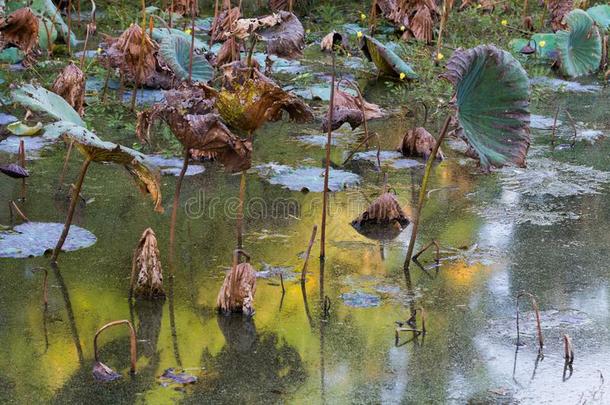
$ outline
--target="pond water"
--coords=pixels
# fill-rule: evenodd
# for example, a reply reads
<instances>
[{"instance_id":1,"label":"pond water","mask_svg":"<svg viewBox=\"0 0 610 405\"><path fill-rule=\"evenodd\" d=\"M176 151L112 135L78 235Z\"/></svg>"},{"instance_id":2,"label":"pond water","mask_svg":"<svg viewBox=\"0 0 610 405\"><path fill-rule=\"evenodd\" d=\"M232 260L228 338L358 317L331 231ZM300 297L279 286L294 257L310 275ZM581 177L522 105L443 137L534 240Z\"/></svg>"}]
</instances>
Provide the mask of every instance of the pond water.
<instances>
[{"instance_id":1,"label":"pond water","mask_svg":"<svg viewBox=\"0 0 610 405\"><path fill-rule=\"evenodd\" d=\"M338 166L362 138L362 132L338 131L331 155L334 178L329 205L326 261L319 261L319 233L312 252L305 284L299 283L304 254L314 225L321 225L324 137L317 124L296 125L285 122L268 124L255 133L253 168L247 173L244 247L258 273L254 317L222 316L215 312L216 297L230 264L235 241L240 176L227 174L218 165L193 166L183 183L176 235L176 261L170 268L168 253L171 200L181 162L178 158L156 157L165 170L162 180L165 214L155 214L148 199L141 197L124 169L110 165L91 165L73 223L89 238L84 248L61 254L58 267L50 268L48 256L0 259L0 403L514 403L606 403L607 377L610 373L610 236L610 165L606 115L610 90L596 83L569 84L554 80L533 80L533 84L563 91L531 106L535 119L527 169L505 168L486 175L456 150L458 141L451 140L442 146L448 158L434 167L416 250L433 239L440 243L442 259L435 267L431 251L421 256L423 268L413 265L407 274L402 269L412 226L391 241L367 239L350 225L379 194L385 180L377 165L375 141L344 167ZM33 139L29 142L26 200L18 204L32 221L55 224L64 222L68 205L67 190L58 186L66 147ZM382 168L407 215L414 213L424 162L399 158L394 149L414 120L396 112L388 118L369 123L380 136ZM168 297L162 302L128 301L128 292L133 252L144 229L153 228L159 240ZM100 326L119 319L130 319L137 330L137 374L129 376L129 341L126 331L111 329L100 338L100 359L124 376L118 381L100 384L93 380L93 337ZM515 299L522 290L537 296L545 342L544 357L538 356L536 326L531 305L522 300L521 346L516 346ZM395 338L396 322L406 323L414 309L425 309L426 335L402 332ZM133 131L107 131L108 122L99 118L96 127L102 139L133 145ZM21 182L0 176L0 207L21 196ZM572 370L564 370L562 335L571 336L576 356ZM0 141L0 162L16 161L17 138ZM72 155L65 181L75 181L82 158ZM373 103L386 88L368 82L364 96ZM556 106L560 106L556 147L550 141ZM48 269L48 308L43 307L43 268ZM435 135L445 116L432 115L429 131ZM568 108L576 123L576 143L571 147L573 131L564 109ZM10 224L9 210L0 209L0 224ZM15 111L0 110L1 119Z\"/></svg>"}]
</instances>

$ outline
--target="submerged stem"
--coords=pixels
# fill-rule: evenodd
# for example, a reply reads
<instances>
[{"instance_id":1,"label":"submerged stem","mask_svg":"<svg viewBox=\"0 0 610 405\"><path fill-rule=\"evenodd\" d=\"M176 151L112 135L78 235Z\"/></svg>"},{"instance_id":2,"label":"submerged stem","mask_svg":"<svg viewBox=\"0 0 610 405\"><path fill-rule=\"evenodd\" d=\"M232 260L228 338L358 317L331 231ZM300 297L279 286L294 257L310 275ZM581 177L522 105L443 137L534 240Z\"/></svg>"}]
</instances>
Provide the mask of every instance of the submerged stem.
<instances>
[{"instance_id":1,"label":"submerged stem","mask_svg":"<svg viewBox=\"0 0 610 405\"><path fill-rule=\"evenodd\" d=\"M325 171L323 195L323 205L321 231L321 241L320 258L325 259L325 246L326 222L328 199L328 188L330 164L330 158L332 135L332 128L334 104L335 80L335 55L333 51L331 54L332 58L332 74L330 98L328 117L328 123L329 123L327 136L326 151Z\"/></svg>"},{"instance_id":2,"label":"submerged stem","mask_svg":"<svg viewBox=\"0 0 610 405\"><path fill-rule=\"evenodd\" d=\"M174 253L175 231L180 195L183 179L187 170L190 156L190 152L188 148L185 148L185 151L183 164L176 186L173 203L170 226L170 240L169 244L170 258L170 262L173 262L174 258ZM170 266L170 269L173 269L173 266Z\"/></svg>"},{"instance_id":3,"label":"submerged stem","mask_svg":"<svg viewBox=\"0 0 610 405\"><path fill-rule=\"evenodd\" d=\"M435 157L446 134L448 129L451 117L449 115L445 121L439 136L435 144L434 148L427 161L419 194L418 204L413 222L413 227L407 253L403 267L404 271L408 271L413 253L414 248L421 215L426 197L426 190L432 166L435 160Z\"/></svg>"}]
</instances>

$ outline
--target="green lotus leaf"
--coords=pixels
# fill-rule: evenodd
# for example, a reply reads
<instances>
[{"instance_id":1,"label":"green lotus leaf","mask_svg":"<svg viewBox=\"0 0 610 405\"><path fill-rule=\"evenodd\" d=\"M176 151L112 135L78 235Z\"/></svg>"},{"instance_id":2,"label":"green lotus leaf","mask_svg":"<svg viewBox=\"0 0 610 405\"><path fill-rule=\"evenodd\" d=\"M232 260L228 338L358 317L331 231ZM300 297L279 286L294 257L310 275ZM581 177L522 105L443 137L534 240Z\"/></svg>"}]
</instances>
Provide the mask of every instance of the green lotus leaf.
<instances>
[{"instance_id":1,"label":"green lotus leaf","mask_svg":"<svg viewBox=\"0 0 610 405\"><path fill-rule=\"evenodd\" d=\"M150 194L155 204L155 210L162 212L161 199L160 178L159 169L153 164L152 164L147 156L137 151L111 142L103 141L94 133L79 125L66 121L60 121L45 126L45 137L50 139L62 136L69 141L74 141L74 144L83 155L95 162L108 162L123 165L134 178L142 191Z\"/></svg>"},{"instance_id":2,"label":"green lotus leaf","mask_svg":"<svg viewBox=\"0 0 610 405\"><path fill-rule=\"evenodd\" d=\"M19 48L15 47L9 47L11 48L6 48L0 51L0 63L16 64L22 61L25 57L24 53Z\"/></svg>"},{"instance_id":3,"label":"green lotus leaf","mask_svg":"<svg viewBox=\"0 0 610 405\"><path fill-rule=\"evenodd\" d=\"M44 51L48 50L55 43L58 34L57 30L51 21L45 17L41 17L40 20L38 38L39 36L39 47Z\"/></svg>"},{"instance_id":4,"label":"green lotus leaf","mask_svg":"<svg viewBox=\"0 0 610 405\"><path fill-rule=\"evenodd\" d=\"M33 0L31 6L32 10L54 22L58 32L59 32L66 43L67 43L68 34L69 30L68 26L63 19L60 12L55 5L52 0ZM71 47L75 47L78 45L78 41L73 31L70 31L69 39Z\"/></svg>"},{"instance_id":5,"label":"green lotus leaf","mask_svg":"<svg viewBox=\"0 0 610 405\"><path fill-rule=\"evenodd\" d=\"M86 126L78 113L60 96L44 88L30 84L26 84L12 91L12 96L13 100L20 103L30 109L46 113L58 120L63 120L68 121L80 126Z\"/></svg>"},{"instance_id":6,"label":"green lotus leaf","mask_svg":"<svg viewBox=\"0 0 610 405\"><path fill-rule=\"evenodd\" d=\"M530 94L529 81L526 73L522 66L511 54L492 45L482 45L466 50L456 50L448 61L445 74L441 75L455 86L456 92L457 117L459 126L458 131L479 155L481 166L487 169L491 166L500 167L509 164L524 166L527 152L530 142L529 124L530 120L529 102Z\"/></svg>"},{"instance_id":7,"label":"green lotus leaf","mask_svg":"<svg viewBox=\"0 0 610 405\"><path fill-rule=\"evenodd\" d=\"M169 66L177 77L183 80L188 80L189 76L190 53L191 41L184 37L176 35L172 35L164 38L160 44L159 53L162 58ZM209 82L213 77L214 72L213 68L203 55L195 52L193 56L192 75L193 82Z\"/></svg>"},{"instance_id":8,"label":"green lotus leaf","mask_svg":"<svg viewBox=\"0 0 610 405\"><path fill-rule=\"evenodd\" d=\"M610 5L602 4L604 5L599 5L592 7L587 10L587 14L593 19L600 29L604 31L610 31Z\"/></svg>"},{"instance_id":9,"label":"green lotus leaf","mask_svg":"<svg viewBox=\"0 0 610 405\"><path fill-rule=\"evenodd\" d=\"M360 45L361 49L369 61L372 61L383 74L394 77L401 78L406 78L410 80L418 79L418 76L409 64L403 61L400 57L387 47L377 40L367 35L362 36Z\"/></svg>"},{"instance_id":10,"label":"green lotus leaf","mask_svg":"<svg viewBox=\"0 0 610 405\"><path fill-rule=\"evenodd\" d=\"M584 11L579 9L575 9L568 14L565 18L569 31L562 30L557 32L557 42L561 64L560 68L563 75L571 77L577 77L589 74L598 70L601 60L601 39L599 31L592 18Z\"/></svg>"},{"instance_id":11,"label":"green lotus leaf","mask_svg":"<svg viewBox=\"0 0 610 405\"><path fill-rule=\"evenodd\" d=\"M43 125L39 122L34 126L29 126L25 124L20 121L17 121L7 125L7 129L13 134L19 136L31 136L35 135L42 129Z\"/></svg>"},{"instance_id":12,"label":"green lotus leaf","mask_svg":"<svg viewBox=\"0 0 610 405\"><path fill-rule=\"evenodd\" d=\"M173 28L154 28L152 34L152 38L159 43L163 42L164 39L173 36L177 36L182 37L188 40L190 50L191 35L181 30ZM196 50L207 51L208 49L207 44L201 40L196 37L194 46Z\"/></svg>"}]
</instances>

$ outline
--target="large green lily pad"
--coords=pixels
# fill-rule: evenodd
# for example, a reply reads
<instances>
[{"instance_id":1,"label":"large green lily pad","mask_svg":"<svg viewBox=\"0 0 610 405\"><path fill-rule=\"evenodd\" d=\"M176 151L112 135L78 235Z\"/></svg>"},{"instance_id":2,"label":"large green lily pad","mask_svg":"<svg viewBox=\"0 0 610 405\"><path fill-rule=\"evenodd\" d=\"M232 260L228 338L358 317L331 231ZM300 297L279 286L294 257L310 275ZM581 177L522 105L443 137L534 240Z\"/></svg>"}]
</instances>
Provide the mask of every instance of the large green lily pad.
<instances>
[{"instance_id":1,"label":"large green lily pad","mask_svg":"<svg viewBox=\"0 0 610 405\"><path fill-rule=\"evenodd\" d=\"M589 8L586 13L592 18L601 30L606 31L610 31L610 5L602 4Z\"/></svg>"},{"instance_id":2,"label":"large green lily pad","mask_svg":"<svg viewBox=\"0 0 610 405\"><path fill-rule=\"evenodd\" d=\"M598 70L601 60L601 39L599 31L592 18L583 10L577 9L570 12L565 19L569 30L564 30L556 32L558 49L560 54L560 68L563 75L570 77L577 77L589 74Z\"/></svg>"},{"instance_id":3,"label":"large green lily pad","mask_svg":"<svg viewBox=\"0 0 610 405\"><path fill-rule=\"evenodd\" d=\"M68 121L79 126L86 126L78 113L60 96L42 87L29 84L26 84L12 91L12 96L13 100L22 104L26 107L30 109L46 113L58 120L63 120Z\"/></svg>"},{"instance_id":4,"label":"large green lily pad","mask_svg":"<svg viewBox=\"0 0 610 405\"><path fill-rule=\"evenodd\" d=\"M402 79L404 78L412 80L417 79L418 76L409 64L404 61L395 53L383 44L374 38L367 35L364 35L361 39L360 47L367 58L374 63L381 72L386 75Z\"/></svg>"},{"instance_id":5,"label":"large green lily pad","mask_svg":"<svg viewBox=\"0 0 610 405\"><path fill-rule=\"evenodd\" d=\"M159 53L163 59L170 67L176 76L183 80L189 80L189 75L190 55L191 41L183 36L175 35L169 35L164 37L160 45ZM203 55L195 52L193 56L192 75L192 80L198 82L207 82L211 80L214 72L213 68Z\"/></svg>"},{"instance_id":6,"label":"large green lily pad","mask_svg":"<svg viewBox=\"0 0 610 405\"><path fill-rule=\"evenodd\" d=\"M481 166L485 168L492 166L500 167L510 163L524 167L526 154L530 143L530 132L529 127L530 117L529 104L530 92L528 76L522 66L511 54L492 45L482 45L466 50L456 50L446 65L447 70L442 76L455 85L457 114L459 126L458 131L479 155Z\"/></svg>"}]
</instances>

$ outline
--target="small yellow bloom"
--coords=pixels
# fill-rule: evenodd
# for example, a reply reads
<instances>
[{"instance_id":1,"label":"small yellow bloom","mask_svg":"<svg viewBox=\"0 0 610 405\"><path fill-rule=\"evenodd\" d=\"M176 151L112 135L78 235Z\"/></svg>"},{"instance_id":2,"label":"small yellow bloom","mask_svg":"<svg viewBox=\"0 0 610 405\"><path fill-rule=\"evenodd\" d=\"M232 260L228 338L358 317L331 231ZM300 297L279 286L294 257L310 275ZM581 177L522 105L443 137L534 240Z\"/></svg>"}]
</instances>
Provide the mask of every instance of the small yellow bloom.
<instances>
[{"instance_id":1,"label":"small yellow bloom","mask_svg":"<svg viewBox=\"0 0 610 405\"><path fill-rule=\"evenodd\" d=\"M98 47L96 51L99 55L100 54L102 53L102 48Z\"/></svg>"},{"instance_id":2,"label":"small yellow bloom","mask_svg":"<svg viewBox=\"0 0 610 405\"><path fill-rule=\"evenodd\" d=\"M308 34L310 34L311 30L309 29L307 29L306 32Z\"/></svg>"},{"instance_id":3,"label":"small yellow bloom","mask_svg":"<svg viewBox=\"0 0 610 405\"><path fill-rule=\"evenodd\" d=\"M191 35L192 31L190 28L185 29L184 31L187 35Z\"/></svg>"},{"instance_id":4,"label":"small yellow bloom","mask_svg":"<svg viewBox=\"0 0 610 405\"><path fill-rule=\"evenodd\" d=\"M400 30L401 31L405 31L406 29L407 28L403 25L401 25Z\"/></svg>"},{"instance_id":5,"label":"small yellow bloom","mask_svg":"<svg viewBox=\"0 0 610 405\"><path fill-rule=\"evenodd\" d=\"M540 41L538 45L541 47L545 47L546 43L543 39L542 41Z\"/></svg>"},{"instance_id":6,"label":"small yellow bloom","mask_svg":"<svg viewBox=\"0 0 610 405\"><path fill-rule=\"evenodd\" d=\"M501 21L501 25L503 26L507 26L508 22L506 19L504 19Z\"/></svg>"},{"instance_id":7,"label":"small yellow bloom","mask_svg":"<svg viewBox=\"0 0 610 405\"><path fill-rule=\"evenodd\" d=\"M481 4L477 4L476 8L479 9L483 6Z\"/></svg>"},{"instance_id":8,"label":"small yellow bloom","mask_svg":"<svg viewBox=\"0 0 610 405\"><path fill-rule=\"evenodd\" d=\"M402 72L401 72L399 76L401 81L402 80L406 77L406 74Z\"/></svg>"},{"instance_id":9,"label":"small yellow bloom","mask_svg":"<svg viewBox=\"0 0 610 405\"><path fill-rule=\"evenodd\" d=\"M357 34L357 38L361 38L363 37L363 33L360 31L358 31Z\"/></svg>"},{"instance_id":10,"label":"small yellow bloom","mask_svg":"<svg viewBox=\"0 0 610 405\"><path fill-rule=\"evenodd\" d=\"M439 61L443 59L444 57L444 55L443 54L439 52L436 56L436 59Z\"/></svg>"},{"instance_id":11,"label":"small yellow bloom","mask_svg":"<svg viewBox=\"0 0 610 405\"><path fill-rule=\"evenodd\" d=\"M366 14L362 13L360 13L360 18L362 21L366 20L367 17Z\"/></svg>"}]
</instances>

